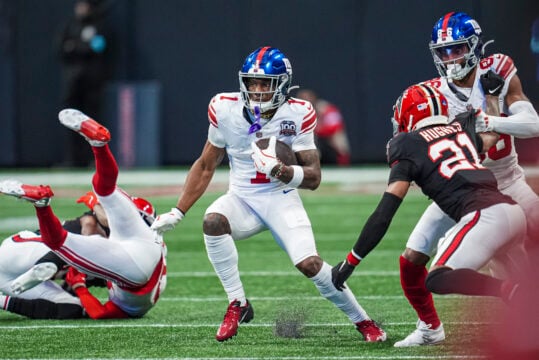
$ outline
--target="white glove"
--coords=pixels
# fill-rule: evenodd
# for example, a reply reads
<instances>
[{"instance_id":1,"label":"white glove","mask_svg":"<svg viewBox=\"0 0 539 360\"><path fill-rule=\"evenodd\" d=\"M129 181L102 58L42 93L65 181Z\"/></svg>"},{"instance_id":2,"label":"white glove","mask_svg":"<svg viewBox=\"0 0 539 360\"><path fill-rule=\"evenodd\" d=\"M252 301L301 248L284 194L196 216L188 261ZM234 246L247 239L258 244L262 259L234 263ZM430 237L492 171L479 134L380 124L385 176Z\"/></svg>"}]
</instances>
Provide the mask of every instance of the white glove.
<instances>
[{"instance_id":1,"label":"white glove","mask_svg":"<svg viewBox=\"0 0 539 360\"><path fill-rule=\"evenodd\" d=\"M170 212L158 215L152 224L150 228L160 234L161 234L174 228L176 224L180 222L185 215L177 208L173 207Z\"/></svg>"},{"instance_id":2,"label":"white glove","mask_svg":"<svg viewBox=\"0 0 539 360\"><path fill-rule=\"evenodd\" d=\"M263 150L258 147L255 142L252 142L251 145L253 153L252 152L251 156L254 162L255 167L258 172L271 176L271 172L275 166L277 166L280 162L276 156L276 152L275 148L276 144L276 136L271 136L267 148Z\"/></svg>"},{"instance_id":3,"label":"white glove","mask_svg":"<svg viewBox=\"0 0 539 360\"><path fill-rule=\"evenodd\" d=\"M488 116L482 109L478 109L475 114L475 124L476 132L480 133L481 132L488 132L493 130L492 122L490 121Z\"/></svg>"}]
</instances>

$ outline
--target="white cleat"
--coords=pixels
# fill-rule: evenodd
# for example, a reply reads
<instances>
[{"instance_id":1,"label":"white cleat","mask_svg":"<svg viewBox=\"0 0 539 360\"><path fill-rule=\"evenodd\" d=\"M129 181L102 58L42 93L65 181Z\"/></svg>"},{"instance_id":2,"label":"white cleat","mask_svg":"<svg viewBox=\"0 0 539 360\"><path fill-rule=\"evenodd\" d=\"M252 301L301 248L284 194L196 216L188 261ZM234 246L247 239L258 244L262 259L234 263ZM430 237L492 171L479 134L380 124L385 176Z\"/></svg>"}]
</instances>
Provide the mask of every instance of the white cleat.
<instances>
[{"instance_id":1,"label":"white cleat","mask_svg":"<svg viewBox=\"0 0 539 360\"><path fill-rule=\"evenodd\" d=\"M99 147L103 146L110 141L111 136L108 129L80 111L75 109L65 109L59 112L58 118L61 124L70 129L77 132L85 138L92 146Z\"/></svg>"},{"instance_id":2,"label":"white cleat","mask_svg":"<svg viewBox=\"0 0 539 360\"><path fill-rule=\"evenodd\" d=\"M442 324L436 329L431 329L431 324L427 325L424 321L418 320L416 329L404 339L395 343L393 347L409 347L416 346L433 345L441 343L445 340L445 334L444 329Z\"/></svg>"},{"instance_id":3,"label":"white cleat","mask_svg":"<svg viewBox=\"0 0 539 360\"><path fill-rule=\"evenodd\" d=\"M30 269L15 279L12 283L10 287L11 292L15 295L18 295L27 290L32 288L41 283L51 278L55 275L58 270L57 266L53 263L49 262L46 262L35 265Z\"/></svg>"}]
</instances>

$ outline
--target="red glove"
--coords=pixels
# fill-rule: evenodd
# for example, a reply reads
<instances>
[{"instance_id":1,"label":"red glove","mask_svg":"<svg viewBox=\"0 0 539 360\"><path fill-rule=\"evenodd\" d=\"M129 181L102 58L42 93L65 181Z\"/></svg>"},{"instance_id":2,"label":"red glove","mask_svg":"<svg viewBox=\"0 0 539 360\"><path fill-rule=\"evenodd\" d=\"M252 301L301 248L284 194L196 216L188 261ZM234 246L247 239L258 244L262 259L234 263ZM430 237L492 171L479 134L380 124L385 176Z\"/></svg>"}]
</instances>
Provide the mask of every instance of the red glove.
<instances>
[{"instance_id":1,"label":"red glove","mask_svg":"<svg viewBox=\"0 0 539 360\"><path fill-rule=\"evenodd\" d=\"M79 198L76 202L79 203L84 203L89 209L93 211L94 207L98 202L96 194L92 191L89 191L84 195Z\"/></svg>"},{"instance_id":2,"label":"red glove","mask_svg":"<svg viewBox=\"0 0 539 360\"><path fill-rule=\"evenodd\" d=\"M72 268L71 266L66 274L65 280L68 285L70 285L73 290L80 287L86 287L86 274L80 272L73 267Z\"/></svg>"}]
</instances>

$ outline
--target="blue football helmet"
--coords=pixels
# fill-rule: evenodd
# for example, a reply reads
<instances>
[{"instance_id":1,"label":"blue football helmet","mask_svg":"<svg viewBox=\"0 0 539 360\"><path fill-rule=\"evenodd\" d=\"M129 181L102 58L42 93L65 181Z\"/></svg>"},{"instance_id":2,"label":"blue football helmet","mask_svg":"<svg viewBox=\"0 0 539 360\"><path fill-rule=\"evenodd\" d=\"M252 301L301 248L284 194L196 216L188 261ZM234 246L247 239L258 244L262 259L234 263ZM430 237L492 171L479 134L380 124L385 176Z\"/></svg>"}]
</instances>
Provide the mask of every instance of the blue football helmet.
<instances>
[{"instance_id":1,"label":"blue football helmet","mask_svg":"<svg viewBox=\"0 0 539 360\"><path fill-rule=\"evenodd\" d=\"M484 55L484 46L482 36L482 31L478 23L467 14L460 12L450 12L439 19L434 26L432 32L431 41L429 45L435 64L440 76L445 77L450 81L463 79L479 62Z\"/></svg>"},{"instance_id":2,"label":"blue football helmet","mask_svg":"<svg viewBox=\"0 0 539 360\"><path fill-rule=\"evenodd\" d=\"M241 96L245 106L254 112L257 106L262 114L270 110L276 109L285 102L288 96L292 79L292 68L290 62L280 50L269 46L259 48L250 54L246 59L239 73L239 79ZM268 91L261 93L259 92L249 91L248 83L253 79L261 79L270 80ZM271 94L271 100L263 101L261 95L267 95Z\"/></svg>"}]
</instances>

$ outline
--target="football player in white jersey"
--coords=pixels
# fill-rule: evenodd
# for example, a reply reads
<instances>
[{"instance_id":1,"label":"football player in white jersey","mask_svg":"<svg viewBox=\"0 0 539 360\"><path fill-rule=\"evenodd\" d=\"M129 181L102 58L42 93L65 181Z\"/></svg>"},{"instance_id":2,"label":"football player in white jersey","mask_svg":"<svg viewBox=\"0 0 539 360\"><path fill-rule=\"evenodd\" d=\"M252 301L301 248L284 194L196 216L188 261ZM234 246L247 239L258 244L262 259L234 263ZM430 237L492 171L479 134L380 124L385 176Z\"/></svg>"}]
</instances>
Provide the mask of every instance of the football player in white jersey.
<instances>
[{"instance_id":1,"label":"football player in white jersey","mask_svg":"<svg viewBox=\"0 0 539 360\"><path fill-rule=\"evenodd\" d=\"M539 197L527 184L515 150L514 137L527 138L539 136L539 116L523 92L521 83L512 59L505 54L484 55L485 44L479 24L467 14L459 12L450 12L439 19L433 28L430 48L440 77L424 82L437 88L448 100L450 119L472 108L487 110L488 101L499 101L500 116L479 116L477 122L477 131L493 131L500 134L500 139L485 155L483 162L494 174L501 192L512 197L524 210L527 216L527 234L539 234ZM409 238L404 252L400 258L401 283L405 296L416 311L419 317L416 330L403 340L395 343L396 347L418 346L439 343L445 339L445 333L433 303L432 296L425 286L427 271L425 266L435 251L439 240L454 223L436 204L432 203L425 211ZM519 261L520 252L515 248L507 254L506 265Z\"/></svg>"},{"instance_id":2,"label":"football player in white jersey","mask_svg":"<svg viewBox=\"0 0 539 360\"><path fill-rule=\"evenodd\" d=\"M285 251L296 268L313 281L323 297L328 299L347 315L368 342L384 341L387 335L368 316L349 289L343 292L337 290L331 282L331 266L322 260L317 252L311 224L298 193L297 188L316 190L321 180L320 160L314 141L313 131L316 125L316 114L311 103L288 96L293 73L290 62L280 50L267 46L256 49L247 57L239 73L240 92L222 93L215 95L209 103L208 116L210 122L207 141L200 156L191 167L183 190L175 207L168 213L159 215L151 227L160 232L172 229L206 190L217 167L227 153L230 167L229 190L207 208L203 222L203 234L208 256L228 296L229 306L215 337L219 341L224 341L236 335L239 323L250 321L254 315L252 305L247 299L238 271L238 256L235 241L250 237L265 230L270 230L276 242ZM295 152L299 165L288 166L280 162L275 155L275 139L283 141ZM262 152L254 143L260 138L270 138L269 147Z\"/></svg>"},{"instance_id":3,"label":"football player in white jersey","mask_svg":"<svg viewBox=\"0 0 539 360\"><path fill-rule=\"evenodd\" d=\"M98 234L89 236L66 231L54 213L50 205L50 200L54 194L49 186L35 186L23 184L15 180L0 181L0 192L9 195L24 199L34 204L39 224L42 241L66 262L80 271L110 281L109 292L109 300L102 306L98 306L91 297L84 283L84 276L72 270L70 283L86 310L93 309L95 318L111 318L140 317L147 313L155 304L166 285L166 246L161 236L149 228L155 217L155 211L151 203L142 199L131 197L117 186L118 168L116 161L108 145L110 134L108 130L100 124L79 111L74 109L64 109L59 114L59 120L63 125L85 137L92 147L96 169L92 179L93 190L99 203L107 216L104 225L110 229L110 235L106 237ZM87 299L89 307L84 304Z\"/></svg>"}]
</instances>

